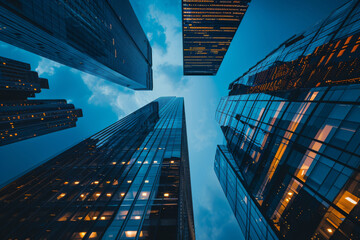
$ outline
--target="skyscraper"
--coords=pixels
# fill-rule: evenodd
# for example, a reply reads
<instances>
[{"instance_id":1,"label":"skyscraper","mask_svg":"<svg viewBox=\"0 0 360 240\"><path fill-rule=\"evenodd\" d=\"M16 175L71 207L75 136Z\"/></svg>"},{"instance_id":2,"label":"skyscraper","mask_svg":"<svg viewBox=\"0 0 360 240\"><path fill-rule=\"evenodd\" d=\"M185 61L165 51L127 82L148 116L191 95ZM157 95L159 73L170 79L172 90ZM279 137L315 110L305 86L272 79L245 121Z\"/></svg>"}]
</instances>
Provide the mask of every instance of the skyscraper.
<instances>
[{"instance_id":1,"label":"skyscraper","mask_svg":"<svg viewBox=\"0 0 360 240\"><path fill-rule=\"evenodd\" d=\"M76 145L12 182L0 190L0 238L5 239L159 239L195 239L187 141L183 98L167 97L158 99L127 116L110 126Z\"/></svg>"},{"instance_id":2,"label":"skyscraper","mask_svg":"<svg viewBox=\"0 0 360 240\"><path fill-rule=\"evenodd\" d=\"M246 239L359 239L360 233L359 179L360 175L360 105L360 48L359 1L353 0L335 10L329 17L309 31L291 38L230 85L230 95L221 99L216 115L226 140L226 145L218 147L215 159L215 171Z\"/></svg>"},{"instance_id":3,"label":"skyscraper","mask_svg":"<svg viewBox=\"0 0 360 240\"><path fill-rule=\"evenodd\" d=\"M101 0L85 1L81 0L65 1L19 0L14 1L0 0L0 40L63 64L111 81L136 90L152 90L152 55L150 45L128 0Z\"/></svg>"},{"instance_id":4,"label":"skyscraper","mask_svg":"<svg viewBox=\"0 0 360 240\"><path fill-rule=\"evenodd\" d=\"M226 53L238 27L248 7L249 0L230 0L226 1L218 0L210 0L206 1L200 0L182 0L183 34L183 55L184 75L216 75Z\"/></svg>"},{"instance_id":5,"label":"skyscraper","mask_svg":"<svg viewBox=\"0 0 360 240\"><path fill-rule=\"evenodd\" d=\"M49 88L47 79L39 78L37 73L32 71L29 64L13 60L6 58L0 57L0 146L12 143L34 137L77 126L76 125L77 117L82 117L82 113L81 109L77 109L71 104L67 104L66 100L29 100L28 97L34 97L35 93L39 93L42 88Z\"/></svg>"}]
</instances>

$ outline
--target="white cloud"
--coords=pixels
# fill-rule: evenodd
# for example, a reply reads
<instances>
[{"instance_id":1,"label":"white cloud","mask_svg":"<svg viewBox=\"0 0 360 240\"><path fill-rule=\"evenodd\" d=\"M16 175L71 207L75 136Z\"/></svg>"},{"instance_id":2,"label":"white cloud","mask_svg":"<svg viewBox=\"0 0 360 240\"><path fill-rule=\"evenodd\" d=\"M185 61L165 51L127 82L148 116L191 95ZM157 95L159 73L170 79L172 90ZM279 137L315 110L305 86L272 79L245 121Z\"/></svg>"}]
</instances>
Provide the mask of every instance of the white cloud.
<instances>
[{"instance_id":1,"label":"white cloud","mask_svg":"<svg viewBox=\"0 0 360 240\"><path fill-rule=\"evenodd\" d=\"M168 65L169 66L182 66L182 34L181 23L174 15L161 11L154 6L156 5L150 5L148 17L150 21L154 22L161 26L162 30L160 33L165 35L165 39L166 49L163 48L156 43L153 47L153 58L154 68L156 71L156 68Z\"/></svg>"},{"instance_id":2,"label":"white cloud","mask_svg":"<svg viewBox=\"0 0 360 240\"><path fill-rule=\"evenodd\" d=\"M34 70L37 71L39 75L46 74L50 76L54 75L55 71L55 69L61 67L62 65L58 63L45 58L41 58L41 60L38 65L38 67Z\"/></svg>"},{"instance_id":3,"label":"white cloud","mask_svg":"<svg viewBox=\"0 0 360 240\"><path fill-rule=\"evenodd\" d=\"M153 33L147 33L147 37L149 41L151 41L153 37Z\"/></svg>"}]
</instances>

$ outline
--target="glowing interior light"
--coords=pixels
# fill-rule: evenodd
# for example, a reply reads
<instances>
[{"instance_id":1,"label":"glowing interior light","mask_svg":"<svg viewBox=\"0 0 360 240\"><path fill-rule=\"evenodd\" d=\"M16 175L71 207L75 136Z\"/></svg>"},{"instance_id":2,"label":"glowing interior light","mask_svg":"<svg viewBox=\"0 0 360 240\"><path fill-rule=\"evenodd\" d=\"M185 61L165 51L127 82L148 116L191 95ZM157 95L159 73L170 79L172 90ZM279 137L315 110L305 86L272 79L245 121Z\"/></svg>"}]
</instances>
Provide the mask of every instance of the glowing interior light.
<instances>
[{"instance_id":1,"label":"glowing interior light","mask_svg":"<svg viewBox=\"0 0 360 240\"><path fill-rule=\"evenodd\" d=\"M125 196L125 193L121 193L121 196Z\"/></svg>"},{"instance_id":2,"label":"glowing interior light","mask_svg":"<svg viewBox=\"0 0 360 240\"><path fill-rule=\"evenodd\" d=\"M91 219L96 220L98 218L95 216Z\"/></svg>"},{"instance_id":3,"label":"glowing interior light","mask_svg":"<svg viewBox=\"0 0 360 240\"><path fill-rule=\"evenodd\" d=\"M353 199L349 197L344 198L351 203L354 204L358 204L356 203L358 202Z\"/></svg>"},{"instance_id":4,"label":"glowing interior light","mask_svg":"<svg viewBox=\"0 0 360 240\"><path fill-rule=\"evenodd\" d=\"M148 164L148 161L143 162L146 164Z\"/></svg>"},{"instance_id":5,"label":"glowing interior light","mask_svg":"<svg viewBox=\"0 0 360 240\"><path fill-rule=\"evenodd\" d=\"M107 219L103 216L99 219L103 220Z\"/></svg>"},{"instance_id":6,"label":"glowing interior light","mask_svg":"<svg viewBox=\"0 0 360 240\"><path fill-rule=\"evenodd\" d=\"M99 181L94 181L94 184L99 184Z\"/></svg>"},{"instance_id":7,"label":"glowing interior light","mask_svg":"<svg viewBox=\"0 0 360 240\"><path fill-rule=\"evenodd\" d=\"M125 164L125 162L122 162L122 164Z\"/></svg>"},{"instance_id":8,"label":"glowing interior light","mask_svg":"<svg viewBox=\"0 0 360 240\"><path fill-rule=\"evenodd\" d=\"M131 183L133 181L129 180L128 179L127 183Z\"/></svg>"},{"instance_id":9,"label":"glowing interior light","mask_svg":"<svg viewBox=\"0 0 360 240\"><path fill-rule=\"evenodd\" d=\"M157 163L157 161L154 161L154 163Z\"/></svg>"},{"instance_id":10,"label":"glowing interior light","mask_svg":"<svg viewBox=\"0 0 360 240\"><path fill-rule=\"evenodd\" d=\"M286 198L286 201L289 202L289 200L290 199Z\"/></svg>"},{"instance_id":11,"label":"glowing interior light","mask_svg":"<svg viewBox=\"0 0 360 240\"><path fill-rule=\"evenodd\" d=\"M81 182L78 181L75 181L74 184L77 185Z\"/></svg>"},{"instance_id":12,"label":"glowing interior light","mask_svg":"<svg viewBox=\"0 0 360 240\"><path fill-rule=\"evenodd\" d=\"M64 185L66 185L70 182L64 182Z\"/></svg>"},{"instance_id":13,"label":"glowing interior light","mask_svg":"<svg viewBox=\"0 0 360 240\"><path fill-rule=\"evenodd\" d=\"M291 192L289 192L288 195L292 196L294 194Z\"/></svg>"},{"instance_id":14,"label":"glowing interior light","mask_svg":"<svg viewBox=\"0 0 360 240\"><path fill-rule=\"evenodd\" d=\"M97 238L97 233L96 232L92 232L89 237L89 239L96 238Z\"/></svg>"},{"instance_id":15,"label":"glowing interior light","mask_svg":"<svg viewBox=\"0 0 360 240\"><path fill-rule=\"evenodd\" d=\"M160 150L163 148L158 148Z\"/></svg>"},{"instance_id":16,"label":"glowing interior light","mask_svg":"<svg viewBox=\"0 0 360 240\"><path fill-rule=\"evenodd\" d=\"M164 197L169 197L169 193L164 193Z\"/></svg>"},{"instance_id":17,"label":"glowing interior light","mask_svg":"<svg viewBox=\"0 0 360 240\"><path fill-rule=\"evenodd\" d=\"M110 181L105 182L108 184L109 184L112 182Z\"/></svg>"},{"instance_id":18,"label":"glowing interior light","mask_svg":"<svg viewBox=\"0 0 360 240\"><path fill-rule=\"evenodd\" d=\"M141 161L138 161L139 164L141 164Z\"/></svg>"},{"instance_id":19,"label":"glowing interior light","mask_svg":"<svg viewBox=\"0 0 360 240\"><path fill-rule=\"evenodd\" d=\"M116 165L116 162L112 162L113 165Z\"/></svg>"},{"instance_id":20,"label":"glowing interior light","mask_svg":"<svg viewBox=\"0 0 360 240\"><path fill-rule=\"evenodd\" d=\"M59 196L59 199L65 196L66 194L65 193L61 193Z\"/></svg>"},{"instance_id":21,"label":"glowing interior light","mask_svg":"<svg viewBox=\"0 0 360 240\"><path fill-rule=\"evenodd\" d=\"M98 198L101 194L100 193L96 193L96 195Z\"/></svg>"},{"instance_id":22,"label":"glowing interior light","mask_svg":"<svg viewBox=\"0 0 360 240\"><path fill-rule=\"evenodd\" d=\"M147 150L146 146L144 149L145 150Z\"/></svg>"},{"instance_id":23,"label":"glowing interior light","mask_svg":"<svg viewBox=\"0 0 360 240\"><path fill-rule=\"evenodd\" d=\"M143 195L141 196L147 196L147 193L145 192L141 194Z\"/></svg>"},{"instance_id":24,"label":"glowing interior light","mask_svg":"<svg viewBox=\"0 0 360 240\"><path fill-rule=\"evenodd\" d=\"M140 220L142 218L140 216L136 216L134 217L136 220Z\"/></svg>"},{"instance_id":25,"label":"glowing interior light","mask_svg":"<svg viewBox=\"0 0 360 240\"><path fill-rule=\"evenodd\" d=\"M169 162L172 163L174 163L174 161Z\"/></svg>"},{"instance_id":26,"label":"glowing interior light","mask_svg":"<svg viewBox=\"0 0 360 240\"><path fill-rule=\"evenodd\" d=\"M331 228L329 228L326 230L330 233L334 232L333 231Z\"/></svg>"},{"instance_id":27,"label":"glowing interior light","mask_svg":"<svg viewBox=\"0 0 360 240\"><path fill-rule=\"evenodd\" d=\"M85 195L83 194L79 195L83 198Z\"/></svg>"},{"instance_id":28,"label":"glowing interior light","mask_svg":"<svg viewBox=\"0 0 360 240\"><path fill-rule=\"evenodd\" d=\"M132 238L136 237L137 231L125 231L125 234L127 238Z\"/></svg>"},{"instance_id":29,"label":"glowing interior light","mask_svg":"<svg viewBox=\"0 0 360 240\"><path fill-rule=\"evenodd\" d=\"M86 232L80 232L79 234L82 239L86 234Z\"/></svg>"},{"instance_id":30,"label":"glowing interior light","mask_svg":"<svg viewBox=\"0 0 360 240\"><path fill-rule=\"evenodd\" d=\"M149 183L149 180L145 180L145 183Z\"/></svg>"},{"instance_id":31,"label":"glowing interior light","mask_svg":"<svg viewBox=\"0 0 360 240\"><path fill-rule=\"evenodd\" d=\"M111 197L111 193L107 193L106 195L107 197Z\"/></svg>"}]
</instances>

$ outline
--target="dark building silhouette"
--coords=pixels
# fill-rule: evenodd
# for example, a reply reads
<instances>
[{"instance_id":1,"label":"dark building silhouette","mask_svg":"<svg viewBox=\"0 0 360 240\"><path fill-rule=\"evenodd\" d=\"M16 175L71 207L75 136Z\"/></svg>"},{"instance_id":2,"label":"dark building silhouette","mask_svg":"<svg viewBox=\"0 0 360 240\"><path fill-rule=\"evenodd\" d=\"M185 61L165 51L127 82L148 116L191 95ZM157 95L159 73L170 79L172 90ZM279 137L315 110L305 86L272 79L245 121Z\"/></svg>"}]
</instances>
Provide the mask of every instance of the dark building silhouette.
<instances>
[{"instance_id":1,"label":"dark building silhouette","mask_svg":"<svg viewBox=\"0 0 360 240\"><path fill-rule=\"evenodd\" d=\"M152 55L150 45L128 0L98 0L86 1L80 0L64 1L18 0L11 1L5 0L0 0L0 40L63 64L111 81L136 90L152 90Z\"/></svg>"},{"instance_id":2,"label":"dark building silhouette","mask_svg":"<svg viewBox=\"0 0 360 240\"><path fill-rule=\"evenodd\" d=\"M183 34L183 55L184 75L216 75L219 68L228 49L238 27L248 7L249 0L230 0L226 1L218 0L182 0Z\"/></svg>"},{"instance_id":3,"label":"dark building silhouette","mask_svg":"<svg viewBox=\"0 0 360 240\"><path fill-rule=\"evenodd\" d=\"M167 97L158 99L127 116L110 126L76 145L12 182L0 190L0 235L1 239L160 239L195 239L186 128L183 98Z\"/></svg>"},{"instance_id":4,"label":"dark building silhouette","mask_svg":"<svg viewBox=\"0 0 360 240\"><path fill-rule=\"evenodd\" d=\"M355 0L347 3L334 11L329 17L309 31L291 38L230 85L229 96L222 98L217 110L216 116L226 139L226 145L218 146L215 161L215 171L246 239L359 239L360 233L359 179L360 175L360 69L360 23L360 2Z\"/></svg>"},{"instance_id":5,"label":"dark building silhouette","mask_svg":"<svg viewBox=\"0 0 360 240\"><path fill-rule=\"evenodd\" d=\"M82 113L81 109L77 109L71 104L67 104L66 100L29 100L28 97L34 97L36 93L40 92L42 88L49 88L48 79L39 78L37 73L31 70L30 65L22 62L0 57L0 146L12 143L34 137L77 126L76 125L77 117L82 117Z\"/></svg>"}]
</instances>

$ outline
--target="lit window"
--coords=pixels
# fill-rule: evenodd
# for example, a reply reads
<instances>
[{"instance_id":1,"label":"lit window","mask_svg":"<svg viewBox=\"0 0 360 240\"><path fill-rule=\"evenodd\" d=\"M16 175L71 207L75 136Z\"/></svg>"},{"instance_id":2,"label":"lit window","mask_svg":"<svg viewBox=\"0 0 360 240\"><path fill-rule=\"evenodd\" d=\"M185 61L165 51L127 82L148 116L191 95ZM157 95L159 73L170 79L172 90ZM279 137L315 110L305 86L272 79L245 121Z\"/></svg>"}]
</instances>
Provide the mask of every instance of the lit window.
<instances>
[{"instance_id":1,"label":"lit window","mask_svg":"<svg viewBox=\"0 0 360 240\"><path fill-rule=\"evenodd\" d=\"M173 161L169 162L172 164L175 162Z\"/></svg>"},{"instance_id":2,"label":"lit window","mask_svg":"<svg viewBox=\"0 0 360 240\"><path fill-rule=\"evenodd\" d=\"M58 200L62 198L67 194L65 193L61 193L57 198Z\"/></svg>"},{"instance_id":3,"label":"lit window","mask_svg":"<svg viewBox=\"0 0 360 240\"><path fill-rule=\"evenodd\" d=\"M125 231L125 234L127 238L132 238L136 237L137 231Z\"/></svg>"},{"instance_id":4,"label":"lit window","mask_svg":"<svg viewBox=\"0 0 360 240\"><path fill-rule=\"evenodd\" d=\"M86 232L80 232L79 235L82 239L86 234Z\"/></svg>"},{"instance_id":5,"label":"lit window","mask_svg":"<svg viewBox=\"0 0 360 240\"><path fill-rule=\"evenodd\" d=\"M112 162L113 165L116 165L116 162Z\"/></svg>"},{"instance_id":6,"label":"lit window","mask_svg":"<svg viewBox=\"0 0 360 240\"><path fill-rule=\"evenodd\" d=\"M106 195L107 197L111 197L111 193L107 193Z\"/></svg>"},{"instance_id":7,"label":"lit window","mask_svg":"<svg viewBox=\"0 0 360 240\"><path fill-rule=\"evenodd\" d=\"M133 181L129 180L128 179L127 183L131 183Z\"/></svg>"},{"instance_id":8,"label":"lit window","mask_svg":"<svg viewBox=\"0 0 360 240\"><path fill-rule=\"evenodd\" d=\"M334 232L333 231L331 228L329 228L326 230L330 233Z\"/></svg>"},{"instance_id":9,"label":"lit window","mask_svg":"<svg viewBox=\"0 0 360 240\"><path fill-rule=\"evenodd\" d=\"M145 180L145 183L149 183L149 180Z\"/></svg>"},{"instance_id":10,"label":"lit window","mask_svg":"<svg viewBox=\"0 0 360 240\"><path fill-rule=\"evenodd\" d=\"M94 181L94 184L99 184L99 181Z\"/></svg>"},{"instance_id":11,"label":"lit window","mask_svg":"<svg viewBox=\"0 0 360 240\"><path fill-rule=\"evenodd\" d=\"M124 195L125 197L125 193L121 193L122 198Z\"/></svg>"},{"instance_id":12,"label":"lit window","mask_svg":"<svg viewBox=\"0 0 360 240\"><path fill-rule=\"evenodd\" d=\"M99 219L102 220L106 220L106 217L103 216Z\"/></svg>"},{"instance_id":13,"label":"lit window","mask_svg":"<svg viewBox=\"0 0 360 240\"><path fill-rule=\"evenodd\" d=\"M89 237L89 239L97 238L98 237L97 232L92 232Z\"/></svg>"},{"instance_id":14,"label":"lit window","mask_svg":"<svg viewBox=\"0 0 360 240\"><path fill-rule=\"evenodd\" d=\"M75 181L74 184L77 185L81 182L78 181Z\"/></svg>"},{"instance_id":15,"label":"lit window","mask_svg":"<svg viewBox=\"0 0 360 240\"><path fill-rule=\"evenodd\" d=\"M144 192L143 191L142 196L147 196L147 194L148 193Z\"/></svg>"},{"instance_id":16,"label":"lit window","mask_svg":"<svg viewBox=\"0 0 360 240\"><path fill-rule=\"evenodd\" d=\"M99 193L94 194L98 197L102 194Z\"/></svg>"},{"instance_id":17,"label":"lit window","mask_svg":"<svg viewBox=\"0 0 360 240\"><path fill-rule=\"evenodd\" d=\"M64 185L66 185L70 182L64 182Z\"/></svg>"},{"instance_id":18,"label":"lit window","mask_svg":"<svg viewBox=\"0 0 360 240\"><path fill-rule=\"evenodd\" d=\"M354 195L348 191L345 191L340 198L336 204L339 207L347 213L349 214L353 209L359 201L359 198L358 198Z\"/></svg>"},{"instance_id":19,"label":"lit window","mask_svg":"<svg viewBox=\"0 0 360 240\"><path fill-rule=\"evenodd\" d=\"M134 217L136 220L140 220L142 218L140 216L136 216Z\"/></svg>"},{"instance_id":20,"label":"lit window","mask_svg":"<svg viewBox=\"0 0 360 240\"><path fill-rule=\"evenodd\" d=\"M164 197L169 197L169 193L164 193Z\"/></svg>"}]
</instances>

